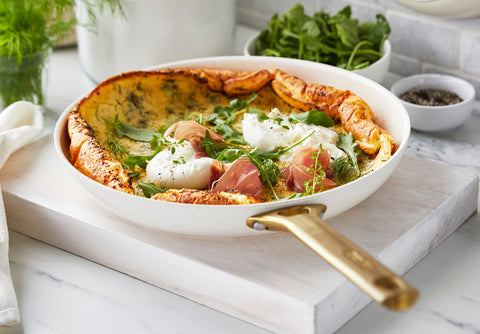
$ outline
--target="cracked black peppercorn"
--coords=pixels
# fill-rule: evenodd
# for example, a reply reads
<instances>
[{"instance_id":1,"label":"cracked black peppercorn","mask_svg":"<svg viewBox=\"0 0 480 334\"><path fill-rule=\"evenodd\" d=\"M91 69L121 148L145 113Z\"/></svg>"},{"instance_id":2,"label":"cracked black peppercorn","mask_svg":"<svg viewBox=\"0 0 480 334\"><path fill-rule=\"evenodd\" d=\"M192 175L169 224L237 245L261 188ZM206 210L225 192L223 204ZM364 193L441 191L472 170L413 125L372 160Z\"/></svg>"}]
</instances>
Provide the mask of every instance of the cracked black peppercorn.
<instances>
[{"instance_id":1,"label":"cracked black peppercorn","mask_svg":"<svg viewBox=\"0 0 480 334\"><path fill-rule=\"evenodd\" d=\"M444 106L458 103L463 101L458 95L452 92L446 90L440 89L426 88L428 89L413 89L403 93L398 97L407 102L419 105L428 106Z\"/></svg>"}]
</instances>

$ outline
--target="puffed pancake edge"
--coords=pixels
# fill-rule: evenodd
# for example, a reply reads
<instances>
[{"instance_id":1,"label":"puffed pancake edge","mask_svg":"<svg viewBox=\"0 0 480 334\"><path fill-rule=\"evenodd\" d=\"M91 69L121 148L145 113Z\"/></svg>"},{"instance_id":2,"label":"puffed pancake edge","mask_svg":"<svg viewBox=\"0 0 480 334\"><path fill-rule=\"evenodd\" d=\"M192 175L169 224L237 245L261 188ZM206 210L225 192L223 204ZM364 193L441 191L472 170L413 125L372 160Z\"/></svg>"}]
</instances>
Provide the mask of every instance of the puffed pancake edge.
<instances>
[{"instance_id":1,"label":"puffed pancake edge","mask_svg":"<svg viewBox=\"0 0 480 334\"><path fill-rule=\"evenodd\" d=\"M261 203L261 201L252 196L247 195L236 191L220 191L188 189L184 188L185 189L170 189L163 193L158 193L152 196L151 199L177 203L192 204L217 205L231 205L248 204Z\"/></svg>"}]
</instances>

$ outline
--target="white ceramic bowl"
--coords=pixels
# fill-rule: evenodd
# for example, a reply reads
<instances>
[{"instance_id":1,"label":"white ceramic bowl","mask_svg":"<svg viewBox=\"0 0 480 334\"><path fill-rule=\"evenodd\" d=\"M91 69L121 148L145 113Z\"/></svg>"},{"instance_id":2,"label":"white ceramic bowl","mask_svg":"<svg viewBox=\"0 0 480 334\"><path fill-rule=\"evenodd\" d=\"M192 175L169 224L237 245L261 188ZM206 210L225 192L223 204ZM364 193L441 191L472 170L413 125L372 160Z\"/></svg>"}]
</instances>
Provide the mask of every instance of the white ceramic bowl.
<instances>
[{"instance_id":1,"label":"white ceramic bowl","mask_svg":"<svg viewBox=\"0 0 480 334\"><path fill-rule=\"evenodd\" d=\"M379 83L382 83L386 76L387 75L391 60L392 49L390 41L387 39L384 43L382 49L383 57L374 63L369 66L365 68L352 71L370 79ZM248 39L244 46L244 56L255 56L255 45L259 35L254 35Z\"/></svg>"},{"instance_id":2,"label":"white ceramic bowl","mask_svg":"<svg viewBox=\"0 0 480 334\"><path fill-rule=\"evenodd\" d=\"M54 139L57 153L68 170L95 199L99 203L112 212L141 226L150 228L191 235L239 236L254 235L258 233L246 226L246 219L252 215L289 206L319 203L327 205L326 219L339 214L358 204L376 191L388 178L398 165L405 150L410 133L410 122L405 108L391 92L382 86L359 75L331 66L307 61L283 58L265 57L238 57L216 57L195 59L166 64L156 67L161 69L189 67L229 69L251 71L268 68L276 68L297 76L308 82L314 82L352 91L364 99L374 111L376 122L393 136L399 147L393 156L377 170L352 182L318 194L284 201L243 205L200 205L163 202L124 193L110 188L90 179L77 170L69 161L69 139L67 131L67 120L70 110L78 101L73 102L58 119L54 134Z\"/></svg>"},{"instance_id":3,"label":"white ceramic bowl","mask_svg":"<svg viewBox=\"0 0 480 334\"><path fill-rule=\"evenodd\" d=\"M475 89L470 83L460 78L448 75L436 74L418 74L401 79L392 86L391 90L394 95L398 97L405 92L414 89L423 89L427 88L442 89L456 93L463 101L455 104L444 106L424 106L411 103L401 100L407 111L410 117L412 128L423 131L442 131L458 127L466 121L472 114L475 97Z\"/></svg>"},{"instance_id":4,"label":"white ceramic bowl","mask_svg":"<svg viewBox=\"0 0 480 334\"><path fill-rule=\"evenodd\" d=\"M392 49L390 41L386 40L382 48L383 57L374 63L369 66L365 68L352 71L377 82L382 83L386 76L388 72L391 60Z\"/></svg>"}]
</instances>

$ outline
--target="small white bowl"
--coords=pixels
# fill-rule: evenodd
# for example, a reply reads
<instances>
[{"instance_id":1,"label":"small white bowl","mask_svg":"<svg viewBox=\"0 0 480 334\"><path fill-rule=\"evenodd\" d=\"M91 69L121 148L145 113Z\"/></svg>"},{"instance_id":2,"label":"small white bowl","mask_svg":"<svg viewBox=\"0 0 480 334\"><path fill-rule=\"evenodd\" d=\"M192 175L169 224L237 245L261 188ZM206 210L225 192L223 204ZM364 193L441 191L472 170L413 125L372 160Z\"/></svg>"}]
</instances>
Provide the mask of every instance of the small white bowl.
<instances>
[{"instance_id":1,"label":"small white bowl","mask_svg":"<svg viewBox=\"0 0 480 334\"><path fill-rule=\"evenodd\" d=\"M387 39L384 43L382 49L383 56L378 60L372 64L365 68L352 71L370 79L379 83L382 83L386 76L388 72L391 60L392 49L390 41Z\"/></svg>"},{"instance_id":2,"label":"small white bowl","mask_svg":"<svg viewBox=\"0 0 480 334\"><path fill-rule=\"evenodd\" d=\"M352 71L355 73L357 73L374 81L380 83L382 83L386 76L387 75L391 60L392 49L390 41L387 39L384 43L382 50L383 56L379 60L365 68ZM256 34L248 39L244 46L244 56L255 56L255 46L256 42L259 37L259 34Z\"/></svg>"},{"instance_id":3,"label":"small white bowl","mask_svg":"<svg viewBox=\"0 0 480 334\"><path fill-rule=\"evenodd\" d=\"M429 88L446 90L457 94L463 101L458 103L444 106L425 106L412 103L400 99L409 114L412 128L423 131L441 131L456 128L465 122L472 114L475 97L475 89L470 83L460 78L448 75L436 74L419 74L404 78L395 83L391 88L392 93L398 97L405 92L414 89L425 89Z\"/></svg>"}]
</instances>

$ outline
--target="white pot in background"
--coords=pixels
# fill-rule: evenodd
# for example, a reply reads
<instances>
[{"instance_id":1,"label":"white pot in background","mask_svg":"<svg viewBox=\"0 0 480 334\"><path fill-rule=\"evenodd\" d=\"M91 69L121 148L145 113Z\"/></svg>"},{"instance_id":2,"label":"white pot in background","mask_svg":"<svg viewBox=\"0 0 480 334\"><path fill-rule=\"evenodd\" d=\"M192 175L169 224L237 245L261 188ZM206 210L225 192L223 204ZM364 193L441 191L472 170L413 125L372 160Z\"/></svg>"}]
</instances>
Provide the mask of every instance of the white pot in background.
<instances>
[{"instance_id":1,"label":"white pot in background","mask_svg":"<svg viewBox=\"0 0 480 334\"><path fill-rule=\"evenodd\" d=\"M132 70L136 70L168 62L199 57L231 55L234 47L233 43L235 24L235 0L123 0L123 6L126 18L118 13L112 15L108 7L101 13L97 13L98 25L94 32L84 27L78 26L77 31L78 50L81 64L85 72L94 82L98 83L113 75ZM80 22L87 22L88 16L85 8L80 2L76 10L76 15Z\"/></svg>"}]
</instances>

